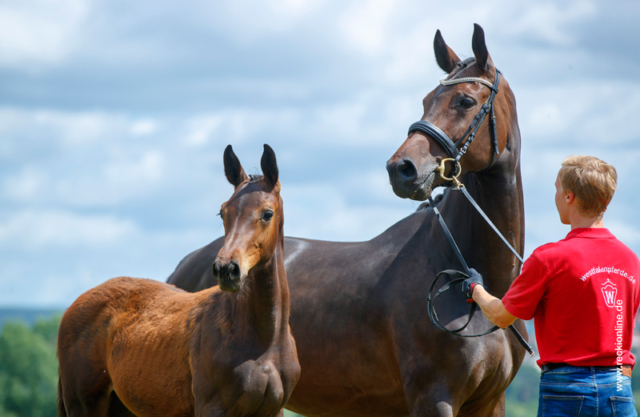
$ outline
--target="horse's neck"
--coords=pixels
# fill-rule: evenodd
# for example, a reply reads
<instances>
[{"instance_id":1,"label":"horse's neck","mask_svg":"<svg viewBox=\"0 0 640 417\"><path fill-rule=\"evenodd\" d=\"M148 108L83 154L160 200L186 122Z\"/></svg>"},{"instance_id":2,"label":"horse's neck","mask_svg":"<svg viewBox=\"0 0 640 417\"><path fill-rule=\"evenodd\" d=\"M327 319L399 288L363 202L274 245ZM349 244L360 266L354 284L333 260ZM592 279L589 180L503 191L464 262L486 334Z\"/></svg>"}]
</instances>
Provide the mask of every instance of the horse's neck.
<instances>
[{"instance_id":1,"label":"horse's neck","mask_svg":"<svg viewBox=\"0 0 640 417\"><path fill-rule=\"evenodd\" d=\"M519 262L495 233L489 227L466 198L460 192L452 190L443 201L440 209L469 266L478 270L483 274L485 283L493 295L500 297L504 295L519 272ZM492 172L465 175L461 180L473 198L515 249L522 255L524 242L524 211L519 163L515 160L505 164Z\"/></svg>"},{"instance_id":2,"label":"horse's neck","mask_svg":"<svg viewBox=\"0 0 640 417\"><path fill-rule=\"evenodd\" d=\"M271 259L262 267L253 270L250 275L246 277L246 286L235 299L235 311L238 316L235 324L239 332L255 334L260 341L266 345L271 344L288 331L289 305L289 293L284 266L284 258L283 239L281 238Z\"/></svg>"}]
</instances>

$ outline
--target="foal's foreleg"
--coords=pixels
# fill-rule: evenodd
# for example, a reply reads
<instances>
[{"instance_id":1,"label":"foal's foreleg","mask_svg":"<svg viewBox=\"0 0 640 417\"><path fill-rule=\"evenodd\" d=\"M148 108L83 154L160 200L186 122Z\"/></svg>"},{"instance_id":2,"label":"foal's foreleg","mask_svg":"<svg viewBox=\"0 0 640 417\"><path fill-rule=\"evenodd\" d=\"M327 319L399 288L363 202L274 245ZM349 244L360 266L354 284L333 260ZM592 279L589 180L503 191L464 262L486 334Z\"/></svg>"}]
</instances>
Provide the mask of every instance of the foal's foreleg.
<instances>
[{"instance_id":1,"label":"foal's foreleg","mask_svg":"<svg viewBox=\"0 0 640 417\"><path fill-rule=\"evenodd\" d=\"M62 413L62 416L73 417L109 417L109 396L107 392L96 394L98 395L85 396L80 393L77 393L73 393L65 394L62 401L62 405L66 411L66 415Z\"/></svg>"},{"instance_id":2,"label":"foal's foreleg","mask_svg":"<svg viewBox=\"0 0 640 417\"><path fill-rule=\"evenodd\" d=\"M209 404L196 405L195 413L195 417L225 417L230 414L219 404L207 403Z\"/></svg>"},{"instance_id":3,"label":"foal's foreleg","mask_svg":"<svg viewBox=\"0 0 640 417\"><path fill-rule=\"evenodd\" d=\"M61 361L59 387L59 412L63 417L65 414L61 414L62 408L66 410L66 416L71 417L107 417L109 412L110 403L111 385L110 379L104 370L96 369L89 360L86 360L78 355L65 355L65 358L69 357L74 358L76 366L71 367Z\"/></svg>"}]
</instances>

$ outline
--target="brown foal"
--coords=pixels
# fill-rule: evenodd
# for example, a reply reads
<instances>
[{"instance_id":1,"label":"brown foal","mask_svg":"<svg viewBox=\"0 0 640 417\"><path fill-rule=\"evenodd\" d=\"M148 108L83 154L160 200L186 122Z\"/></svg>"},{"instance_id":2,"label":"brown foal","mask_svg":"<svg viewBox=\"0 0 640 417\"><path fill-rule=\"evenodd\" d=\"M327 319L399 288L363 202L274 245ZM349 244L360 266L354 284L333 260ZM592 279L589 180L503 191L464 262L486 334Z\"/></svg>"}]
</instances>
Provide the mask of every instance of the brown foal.
<instances>
[{"instance_id":1,"label":"brown foal","mask_svg":"<svg viewBox=\"0 0 640 417\"><path fill-rule=\"evenodd\" d=\"M214 263L213 272L220 285L195 293L188 293L162 282L125 277L114 278L82 294L64 314L58 335L59 377L58 412L60 416L103 416L134 415L142 417L173 416L279 416L299 377L300 371L295 344L289 328L289 293L284 266L283 210L275 153L265 144L261 164L263 176L247 176L231 147L227 147L224 154L225 175L235 188L234 195L220 208L225 230L225 242Z\"/></svg>"}]
</instances>

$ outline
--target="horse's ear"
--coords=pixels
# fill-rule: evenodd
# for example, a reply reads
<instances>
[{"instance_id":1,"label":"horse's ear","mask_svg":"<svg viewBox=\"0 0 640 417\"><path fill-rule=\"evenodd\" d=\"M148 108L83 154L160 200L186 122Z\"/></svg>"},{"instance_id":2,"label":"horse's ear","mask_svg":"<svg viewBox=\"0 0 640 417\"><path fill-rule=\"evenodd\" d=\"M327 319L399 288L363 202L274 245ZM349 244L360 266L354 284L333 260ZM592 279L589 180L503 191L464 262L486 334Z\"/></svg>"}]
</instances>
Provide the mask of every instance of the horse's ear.
<instances>
[{"instance_id":1,"label":"horse's ear","mask_svg":"<svg viewBox=\"0 0 640 417\"><path fill-rule=\"evenodd\" d=\"M456 64L460 62L460 58L451 50L445 42L441 34L440 30L437 30L434 40L434 48L436 59L438 64L445 72L450 73L454 69Z\"/></svg>"},{"instance_id":2,"label":"horse's ear","mask_svg":"<svg viewBox=\"0 0 640 417\"><path fill-rule=\"evenodd\" d=\"M225 149L223 158L224 164L225 174L229 182L236 187L246 180L249 179L248 178L239 160L233 151L232 146L228 145Z\"/></svg>"},{"instance_id":3,"label":"horse's ear","mask_svg":"<svg viewBox=\"0 0 640 417\"><path fill-rule=\"evenodd\" d=\"M484 31L480 25L474 23L474 31L472 41L472 47L475 57L476 61L476 65L480 70L485 71L489 70L493 65L493 63L486 47Z\"/></svg>"},{"instance_id":4,"label":"horse's ear","mask_svg":"<svg viewBox=\"0 0 640 417\"><path fill-rule=\"evenodd\" d=\"M265 181L273 188L277 183L279 178L279 173L275 153L272 148L268 145L264 143L264 151L261 160L261 168L263 173L263 177Z\"/></svg>"}]
</instances>

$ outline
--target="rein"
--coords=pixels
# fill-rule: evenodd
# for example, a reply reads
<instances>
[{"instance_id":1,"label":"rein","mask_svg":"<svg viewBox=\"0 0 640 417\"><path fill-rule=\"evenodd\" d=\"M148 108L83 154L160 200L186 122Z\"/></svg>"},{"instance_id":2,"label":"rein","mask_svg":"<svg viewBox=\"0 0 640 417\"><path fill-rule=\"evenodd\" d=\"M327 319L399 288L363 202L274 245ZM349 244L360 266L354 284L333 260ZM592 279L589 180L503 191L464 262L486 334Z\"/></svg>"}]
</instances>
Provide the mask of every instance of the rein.
<instances>
[{"instance_id":1,"label":"rein","mask_svg":"<svg viewBox=\"0 0 640 417\"><path fill-rule=\"evenodd\" d=\"M495 161L495 156L499 154L497 135L497 127L493 102L497 94L501 75L500 71L496 69L495 80L493 84L483 78L469 77L447 80L440 80L440 85L447 86L466 82L480 83L490 88L491 92L488 98L465 131L455 143L447 134L435 125L427 121L419 121L412 124L409 129L408 133L419 131L428 135L435 140L445 151L449 157L442 160L437 170L443 180L456 185L455 190L460 191L507 246L520 262L524 263L522 258L495 226L457 178L461 172L459 161L466 152L487 115L492 114L489 121L492 146L491 159L487 168L491 167ZM456 284L460 283L470 276L469 268L464 258L431 196L429 202L450 244L462 266L464 271L459 271L450 269L444 270L437 274L430 286L427 301L428 314L431 321L438 329L462 337L477 337L489 334L499 329L497 325L479 334L460 334L469 324L477 309L477 304L472 302L466 323L460 327L452 330L448 329L440 322L434 305L436 298ZM513 332L520 344L533 356L534 352L515 327L510 324L509 329ZM443 275L449 276L449 281L433 294L436 284ZM445 176L446 162L451 162L453 166L449 177ZM464 140L464 145L459 149Z\"/></svg>"},{"instance_id":2,"label":"rein","mask_svg":"<svg viewBox=\"0 0 640 417\"><path fill-rule=\"evenodd\" d=\"M489 334L499 329L499 327L495 326L481 333L468 335L459 333L467 327L471 320L477 309L477 304L472 302L466 323L460 327L452 330L448 329L440 322L435 309L435 302L436 298L456 284L460 283L470 276L469 268L464 258L439 211L432 197L429 197L430 204L454 252L462 265L464 272L450 269L444 270L437 274L430 286L427 299L427 304L428 314L431 321L438 329L462 337L477 337ZM460 191L501 239L521 263L524 263L523 259L501 233L468 192L462 183L455 177L448 178L443 175L441 170L441 176L446 180L453 180L456 184L455 190ZM514 334L519 342L532 357L534 355L534 351L513 325L507 326ZM439 288L437 292L433 295L436 284L443 275L449 276L449 282Z\"/></svg>"}]
</instances>

